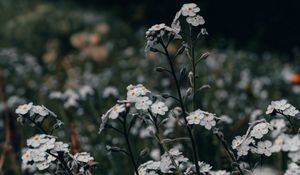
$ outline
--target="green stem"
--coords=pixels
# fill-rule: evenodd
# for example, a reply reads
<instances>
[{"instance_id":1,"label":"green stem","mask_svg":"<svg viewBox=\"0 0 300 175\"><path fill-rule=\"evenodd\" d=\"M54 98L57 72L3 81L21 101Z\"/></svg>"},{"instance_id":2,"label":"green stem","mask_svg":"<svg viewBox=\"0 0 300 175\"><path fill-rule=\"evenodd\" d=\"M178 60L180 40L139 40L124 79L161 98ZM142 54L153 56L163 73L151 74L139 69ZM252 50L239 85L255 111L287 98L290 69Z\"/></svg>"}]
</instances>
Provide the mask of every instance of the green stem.
<instances>
[{"instance_id":1,"label":"green stem","mask_svg":"<svg viewBox=\"0 0 300 175\"><path fill-rule=\"evenodd\" d=\"M136 175L139 175L138 170L138 168L135 160L133 154L131 145L129 140L129 136L127 130L127 123L126 116L124 117L123 126L123 130L124 128L123 132L127 146L129 154L130 159L131 157L132 164L133 164Z\"/></svg>"},{"instance_id":2,"label":"green stem","mask_svg":"<svg viewBox=\"0 0 300 175\"><path fill-rule=\"evenodd\" d=\"M165 54L168 60L171 70L173 78L175 82L177 92L180 104L184 118L184 119L192 145L193 155L194 162L196 169L196 171L197 175L200 175L200 168L198 162L197 152L195 142L191 129L188 124L188 122L186 118L186 112L183 101L180 89L180 87L176 74L172 60L172 59L169 54L167 48L164 44L165 43L161 42L162 47L164 48Z\"/></svg>"}]
</instances>

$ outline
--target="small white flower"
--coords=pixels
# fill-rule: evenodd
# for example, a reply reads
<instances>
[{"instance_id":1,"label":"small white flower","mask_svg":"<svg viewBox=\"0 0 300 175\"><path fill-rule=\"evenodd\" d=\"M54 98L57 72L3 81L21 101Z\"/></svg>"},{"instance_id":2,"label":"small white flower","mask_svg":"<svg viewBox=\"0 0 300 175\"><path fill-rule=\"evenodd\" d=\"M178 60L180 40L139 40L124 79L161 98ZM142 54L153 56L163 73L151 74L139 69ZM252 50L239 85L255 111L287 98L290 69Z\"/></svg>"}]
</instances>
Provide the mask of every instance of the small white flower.
<instances>
[{"instance_id":1,"label":"small white flower","mask_svg":"<svg viewBox=\"0 0 300 175\"><path fill-rule=\"evenodd\" d=\"M264 154L265 156L269 156L273 153L271 152L272 142L268 140L264 141L259 141L257 144L257 148L256 153L260 154Z\"/></svg>"},{"instance_id":2,"label":"small white flower","mask_svg":"<svg viewBox=\"0 0 300 175\"><path fill-rule=\"evenodd\" d=\"M187 17L186 19L187 23L188 23L196 27L196 26L203 25L205 22L204 18L202 16L198 15L191 17Z\"/></svg>"},{"instance_id":3,"label":"small white flower","mask_svg":"<svg viewBox=\"0 0 300 175\"><path fill-rule=\"evenodd\" d=\"M26 164L31 161L32 161L31 149L27 149L23 155L22 156L22 161L25 165Z\"/></svg>"},{"instance_id":4,"label":"small white flower","mask_svg":"<svg viewBox=\"0 0 300 175\"><path fill-rule=\"evenodd\" d=\"M168 110L168 107L164 104L166 103L160 102L155 102L155 103L151 105L151 110L154 114L165 115L165 114Z\"/></svg>"},{"instance_id":5,"label":"small white flower","mask_svg":"<svg viewBox=\"0 0 300 175\"><path fill-rule=\"evenodd\" d=\"M165 28L166 25L163 23L159 24L156 24L151 27L148 31L158 31Z\"/></svg>"},{"instance_id":6,"label":"small white flower","mask_svg":"<svg viewBox=\"0 0 300 175\"><path fill-rule=\"evenodd\" d=\"M44 170L48 168L50 165L51 164L47 161L43 161L35 163L36 167L40 170Z\"/></svg>"},{"instance_id":7,"label":"small white flower","mask_svg":"<svg viewBox=\"0 0 300 175\"><path fill-rule=\"evenodd\" d=\"M277 101L272 101L270 105L269 105L267 109L266 114L273 114L277 112L278 113L285 114L283 115L291 116L293 117L299 113L299 110L298 110L293 106L291 104L287 103L287 100L281 100Z\"/></svg>"},{"instance_id":8,"label":"small white flower","mask_svg":"<svg viewBox=\"0 0 300 175\"><path fill-rule=\"evenodd\" d=\"M69 152L69 145L65 143L61 142L55 142L54 150L58 152Z\"/></svg>"},{"instance_id":9,"label":"small white flower","mask_svg":"<svg viewBox=\"0 0 300 175\"><path fill-rule=\"evenodd\" d=\"M82 162L85 162L86 163L90 161L94 160L94 158L90 156L90 154L86 152L82 152L80 153L76 153L74 156L75 160Z\"/></svg>"},{"instance_id":10,"label":"small white flower","mask_svg":"<svg viewBox=\"0 0 300 175\"><path fill-rule=\"evenodd\" d=\"M298 162L300 159L300 150L294 152L290 152L288 153L288 157L294 162Z\"/></svg>"},{"instance_id":11,"label":"small white flower","mask_svg":"<svg viewBox=\"0 0 300 175\"><path fill-rule=\"evenodd\" d=\"M36 135L28 139L27 140L27 146L30 146L35 148L40 146L41 144L45 143L50 139L46 137L48 135L42 134L40 135Z\"/></svg>"},{"instance_id":12,"label":"small white flower","mask_svg":"<svg viewBox=\"0 0 300 175\"><path fill-rule=\"evenodd\" d=\"M201 119L205 118L204 117L204 115L201 115L201 110L199 109L195 111L190 113L186 118L188 122L188 124L192 125L193 124L200 124Z\"/></svg>"},{"instance_id":13,"label":"small white flower","mask_svg":"<svg viewBox=\"0 0 300 175\"><path fill-rule=\"evenodd\" d=\"M244 140L244 137L238 136L236 136L234 140L232 142L232 148L235 149L239 146L241 145Z\"/></svg>"},{"instance_id":14,"label":"small white flower","mask_svg":"<svg viewBox=\"0 0 300 175\"><path fill-rule=\"evenodd\" d=\"M286 123L284 119L274 119L272 120L271 120L270 124L273 129L274 127L274 129L271 134L273 138L276 137L283 132L286 131L287 127L286 128Z\"/></svg>"},{"instance_id":15,"label":"small white flower","mask_svg":"<svg viewBox=\"0 0 300 175\"><path fill-rule=\"evenodd\" d=\"M298 163L293 162L288 165L288 169L286 171L284 175L296 175L300 174L300 166L298 165L296 164Z\"/></svg>"},{"instance_id":16,"label":"small white flower","mask_svg":"<svg viewBox=\"0 0 300 175\"><path fill-rule=\"evenodd\" d=\"M205 116L205 117L201 119L200 124L201 125L205 127L205 128L209 130L214 126L216 125L216 123L214 115L213 115L209 113Z\"/></svg>"},{"instance_id":17,"label":"small white flower","mask_svg":"<svg viewBox=\"0 0 300 175\"><path fill-rule=\"evenodd\" d=\"M251 131L250 135L255 138L257 139L261 139L264 135L268 133L270 126L270 124L266 122L262 122L264 123L259 123L253 127L253 129Z\"/></svg>"},{"instance_id":18,"label":"small white flower","mask_svg":"<svg viewBox=\"0 0 300 175\"><path fill-rule=\"evenodd\" d=\"M34 105L31 110L32 110L32 113L37 114L41 116L45 116L49 114L48 108L47 110L44 106Z\"/></svg>"},{"instance_id":19,"label":"small white flower","mask_svg":"<svg viewBox=\"0 0 300 175\"><path fill-rule=\"evenodd\" d=\"M282 134L283 135L279 135L274 142L271 150L273 151L271 152L277 152L281 151L286 139L286 135Z\"/></svg>"},{"instance_id":20,"label":"small white flower","mask_svg":"<svg viewBox=\"0 0 300 175\"><path fill-rule=\"evenodd\" d=\"M116 104L115 106L110 109L111 110L109 115L107 116L111 119L115 119L118 118L118 117L120 113L125 111L125 106L123 103L122 105Z\"/></svg>"},{"instance_id":21,"label":"small white flower","mask_svg":"<svg viewBox=\"0 0 300 175\"><path fill-rule=\"evenodd\" d=\"M198 8L196 4L192 3L187 3L189 4L184 4L181 9L182 15L185 16L195 16L197 12L201 11L200 10L199 6Z\"/></svg>"},{"instance_id":22,"label":"small white flower","mask_svg":"<svg viewBox=\"0 0 300 175\"><path fill-rule=\"evenodd\" d=\"M285 138L284 143L282 147L282 150L285 151L293 151L291 152L299 150L300 146L300 137L299 135L289 136L287 135Z\"/></svg>"},{"instance_id":23,"label":"small white flower","mask_svg":"<svg viewBox=\"0 0 300 175\"><path fill-rule=\"evenodd\" d=\"M203 173L207 173L211 170L212 166L204 162L198 162L198 164L200 168L200 172Z\"/></svg>"},{"instance_id":24,"label":"small white flower","mask_svg":"<svg viewBox=\"0 0 300 175\"><path fill-rule=\"evenodd\" d=\"M34 162L38 162L46 160L46 153L44 151L37 149L32 149L31 152L32 159Z\"/></svg>"},{"instance_id":25,"label":"small white flower","mask_svg":"<svg viewBox=\"0 0 300 175\"><path fill-rule=\"evenodd\" d=\"M41 145L39 149L43 151L49 150L54 148L56 139L54 138L50 138L52 139L48 139L46 143L45 141L45 143Z\"/></svg>"},{"instance_id":26,"label":"small white flower","mask_svg":"<svg viewBox=\"0 0 300 175\"><path fill-rule=\"evenodd\" d=\"M147 110L152 103L152 101L147 97L138 97L136 102L135 105L136 109L141 110Z\"/></svg>"},{"instance_id":27,"label":"small white flower","mask_svg":"<svg viewBox=\"0 0 300 175\"><path fill-rule=\"evenodd\" d=\"M29 104L25 104L18 106L16 110L15 111L17 114L24 115L28 113L31 109L33 105L33 103L27 103Z\"/></svg>"}]
</instances>

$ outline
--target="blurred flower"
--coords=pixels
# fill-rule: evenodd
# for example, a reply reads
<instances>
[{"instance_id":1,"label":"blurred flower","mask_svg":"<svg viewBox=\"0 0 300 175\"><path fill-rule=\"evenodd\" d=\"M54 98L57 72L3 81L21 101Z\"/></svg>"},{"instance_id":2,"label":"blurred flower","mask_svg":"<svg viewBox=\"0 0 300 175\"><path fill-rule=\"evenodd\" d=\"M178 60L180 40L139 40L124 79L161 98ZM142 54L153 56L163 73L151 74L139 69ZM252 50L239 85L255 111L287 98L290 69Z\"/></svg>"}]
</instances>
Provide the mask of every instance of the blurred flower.
<instances>
[{"instance_id":1,"label":"blurred flower","mask_svg":"<svg viewBox=\"0 0 300 175\"><path fill-rule=\"evenodd\" d=\"M118 97L119 95L118 89L116 87L112 86L109 86L105 87L105 88L102 93L103 98L107 98L111 96L114 97Z\"/></svg>"},{"instance_id":2,"label":"blurred flower","mask_svg":"<svg viewBox=\"0 0 300 175\"><path fill-rule=\"evenodd\" d=\"M90 57L96 61L102 61L106 59L108 55L108 48L104 46L90 46L85 48L81 51L87 56Z\"/></svg>"},{"instance_id":3,"label":"blurred flower","mask_svg":"<svg viewBox=\"0 0 300 175\"><path fill-rule=\"evenodd\" d=\"M297 73L293 74L292 75L290 79L291 82L296 84L300 83L300 74L295 74Z\"/></svg>"}]
</instances>

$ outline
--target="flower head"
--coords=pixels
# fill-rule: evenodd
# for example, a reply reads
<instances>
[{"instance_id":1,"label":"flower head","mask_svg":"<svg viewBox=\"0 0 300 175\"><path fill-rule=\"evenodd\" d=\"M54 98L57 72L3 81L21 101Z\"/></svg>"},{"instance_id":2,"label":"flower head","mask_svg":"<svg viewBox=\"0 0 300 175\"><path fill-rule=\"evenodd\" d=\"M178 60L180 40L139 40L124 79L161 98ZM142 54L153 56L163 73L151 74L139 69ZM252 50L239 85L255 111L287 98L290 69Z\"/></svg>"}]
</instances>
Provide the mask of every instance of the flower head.
<instances>
[{"instance_id":1,"label":"flower head","mask_svg":"<svg viewBox=\"0 0 300 175\"><path fill-rule=\"evenodd\" d=\"M199 9L201 8L197 7L198 6L194 3L187 3L189 4L184 4L181 9L181 11L183 16L195 16L196 14L197 13L201 10Z\"/></svg>"},{"instance_id":2,"label":"flower head","mask_svg":"<svg viewBox=\"0 0 300 175\"><path fill-rule=\"evenodd\" d=\"M190 25L196 26L203 25L205 22L203 17L199 15L195 15L197 16L187 17L186 19L187 23L192 24Z\"/></svg>"},{"instance_id":3,"label":"flower head","mask_svg":"<svg viewBox=\"0 0 300 175\"><path fill-rule=\"evenodd\" d=\"M165 114L168 110L168 107L164 104L166 103L160 102L155 102L155 103L151 105L151 110L154 114L165 115Z\"/></svg>"},{"instance_id":4,"label":"flower head","mask_svg":"<svg viewBox=\"0 0 300 175\"><path fill-rule=\"evenodd\" d=\"M31 109L33 105L33 103L27 103L29 104L25 104L18 106L16 110L15 111L17 114L24 115L28 113Z\"/></svg>"},{"instance_id":5,"label":"flower head","mask_svg":"<svg viewBox=\"0 0 300 175\"><path fill-rule=\"evenodd\" d=\"M77 153L74 155L74 159L78 161L87 163L88 162L94 160L94 158L90 156L90 154L86 152L80 152L82 153Z\"/></svg>"}]
</instances>

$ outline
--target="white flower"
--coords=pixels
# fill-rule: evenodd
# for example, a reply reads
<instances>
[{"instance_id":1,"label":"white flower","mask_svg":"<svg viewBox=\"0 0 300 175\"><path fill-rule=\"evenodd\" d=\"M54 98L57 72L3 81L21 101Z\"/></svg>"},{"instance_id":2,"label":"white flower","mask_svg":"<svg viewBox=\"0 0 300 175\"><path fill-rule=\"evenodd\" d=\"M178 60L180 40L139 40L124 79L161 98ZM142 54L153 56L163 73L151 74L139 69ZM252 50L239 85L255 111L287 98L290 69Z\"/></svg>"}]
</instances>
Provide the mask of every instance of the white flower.
<instances>
[{"instance_id":1,"label":"white flower","mask_svg":"<svg viewBox=\"0 0 300 175\"><path fill-rule=\"evenodd\" d=\"M151 105L151 110L154 114L165 115L165 114L168 110L168 107L164 104L166 103L160 102L155 102L155 103Z\"/></svg>"},{"instance_id":2,"label":"white flower","mask_svg":"<svg viewBox=\"0 0 300 175\"><path fill-rule=\"evenodd\" d=\"M201 119L200 124L201 125L205 127L205 128L209 130L214 126L216 125L216 123L214 115L209 113L206 113L204 118Z\"/></svg>"},{"instance_id":3,"label":"white flower","mask_svg":"<svg viewBox=\"0 0 300 175\"><path fill-rule=\"evenodd\" d=\"M244 140L244 137L238 136L236 136L234 140L232 142L232 148L235 149L239 146L241 145Z\"/></svg>"},{"instance_id":4,"label":"white flower","mask_svg":"<svg viewBox=\"0 0 300 175\"><path fill-rule=\"evenodd\" d=\"M48 135L42 134L40 135L36 135L28 139L27 140L27 146L30 146L35 148L40 146L41 144L45 143L50 139L46 137Z\"/></svg>"},{"instance_id":5,"label":"white flower","mask_svg":"<svg viewBox=\"0 0 300 175\"><path fill-rule=\"evenodd\" d=\"M125 106L123 103L122 105L116 104L115 106L110 109L110 114L107 116L111 119L115 119L118 118L118 117L120 113L125 111Z\"/></svg>"},{"instance_id":6,"label":"white flower","mask_svg":"<svg viewBox=\"0 0 300 175\"><path fill-rule=\"evenodd\" d=\"M271 152L279 152L282 148L284 144L286 139L286 135L284 134L280 135L279 135L274 142L271 150L273 151Z\"/></svg>"},{"instance_id":7,"label":"white flower","mask_svg":"<svg viewBox=\"0 0 300 175\"><path fill-rule=\"evenodd\" d=\"M288 103L287 102L286 100L282 100L278 101L272 101L270 105L269 105L267 109L266 114L273 114L277 112L278 113L285 114L283 115L291 116L293 117L299 113L299 109L298 111L295 107Z\"/></svg>"},{"instance_id":8,"label":"white flower","mask_svg":"<svg viewBox=\"0 0 300 175\"><path fill-rule=\"evenodd\" d=\"M190 25L197 26L202 25L206 22L205 21L202 16L198 15L191 17L187 17L186 19L187 23L192 24Z\"/></svg>"},{"instance_id":9,"label":"white flower","mask_svg":"<svg viewBox=\"0 0 300 175\"><path fill-rule=\"evenodd\" d=\"M34 162L38 162L46 160L46 153L44 151L37 149L32 149L31 152L32 159Z\"/></svg>"},{"instance_id":10,"label":"white flower","mask_svg":"<svg viewBox=\"0 0 300 175\"><path fill-rule=\"evenodd\" d=\"M207 173L211 170L212 166L204 162L200 162L199 160L198 164L200 168L200 172L203 173Z\"/></svg>"},{"instance_id":11,"label":"white flower","mask_svg":"<svg viewBox=\"0 0 300 175\"><path fill-rule=\"evenodd\" d=\"M293 151L291 152L299 150L300 146L300 137L299 135L295 135L293 136L286 136L284 142L283 147L282 145L282 150L285 151Z\"/></svg>"},{"instance_id":12,"label":"white flower","mask_svg":"<svg viewBox=\"0 0 300 175\"><path fill-rule=\"evenodd\" d=\"M110 86L106 87L103 91L102 95L104 98L108 98L110 96L116 97L120 94L119 93L117 88L112 86Z\"/></svg>"},{"instance_id":13,"label":"white flower","mask_svg":"<svg viewBox=\"0 0 300 175\"><path fill-rule=\"evenodd\" d=\"M45 116L49 114L48 108L47 110L44 106L34 105L31 110L33 110L31 111L35 114L39 114L41 116Z\"/></svg>"},{"instance_id":14,"label":"white flower","mask_svg":"<svg viewBox=\"0 0 300 175\"><path fill-rule=\"evenodd\" d=\"M287 129L285 120L283 119L275 119L271 120L270 124L273 129L274 127L274 129L271 134L273 138L276 137Z\"/></svg>"},{"instance_id":15,"label":"white flower","mask_svg":"<svg viewBox=\"0 0 300 175\"><path fill-rule=\"evenodd\" d=\"M166 25L163 23L159 24L156 24L151 27L148 31L158 31L165 28Z\"/></svg>"},{"instance_id":16,"label":"white flower","mask_svg":"<svg viewBox=\"0 0 300 175\"><path fill-rule=\"evenodd\" d=\"M22 156L22 161L24 164L28 164L26 163L32 161L31 149L27 149L23 155Z\"/></svg>"},{"instance_id":17,"label":"white flower","mask_svg":"<svg viewBox=\"0 0 300 175\"><path fill-rule=\"evenodd\" d=\"M82 152L80 153L76 153L74 156L75 160L82 162L85 162L86 163L90 161L94 160L94 158L90 156L90 154L86 152Z\"/></svg>"},{"instance_id":18,"label":"white flower","mask_svg":"<svg viewBox=\"0 0 300 175\"><path fill-rule=\"evenodd\" d=\"M82 87L79 89L79 95L80 95L82 99L87 99L85 98L89 95L93 95L94 93L94 89L93 91L92 87L86 85Z\"/></svg>"},{"instance_id":19,"label":"white flower","mask_svg":"<svg viewBox=\"0 0 300 175\"><path fill-rule=\"evenodd\" d=\"M298 164L293 162L288 165L288 169L286 171L284 175L299 175L300 173L300 166L298 165L296 165Z\"/></svg>"},{"instance_id":20,"label":"white flower","mask_svg":"<svg viewBox=\"0 0 300 175\"><path fill-rule=\"evenodd\" d=\"M50 99L63 99L63 94L61 92L57 91L54 91L50 93L49 96Z\"/></svg>"},{"instance_id":21,"label":"white flower","mask_svg":"<svg viewBox=\"0 0 300 175\"><path fill-rule=\"evenodd\" d=\"M65 143L61 142L55 142L54 150L58 152L69 152L69 145Z\"/></svg>"},{"instance_id":22,"label":"white flower","mask_svg":"<svg viewBox=\"0 0 300 175\"><path fill-rule=\"evenodd\" d=\"M253 127L253 128L250 133L251 136L257 139L261 139L263 136L263 135L267 134L270 127L270 124L266 122L262 122L264 123L259 123Z\"/></svg>"},{"instance_id":23,"label":"white flower","mask_svg":"<svg viewBox=\"0 0 300 175\"><path fill-rule=\"evenodd\" d=\"M152 103L152 101L147 97L138 97L135 104L136 109L141 110L147 110Z\"/></svg>"},{"instance_id":24,"label":"white flower","mask_svg":"<svg viewBox=\"0 0 300 175\"><path fill-rule=\"evenodd\" d=\"M51 164L47 161L43 161L35 163L36 167L40 170L44 170L48 168L50 165Z\"/></svg>"},{"instance_id":25,"label":"white flower","mask_svg":"<svg viewBox=\"0 0 300 175\"><path fill-rule=\"evenodd\" d=\"M192 3L187 3L189 4L184 4L181 9L182 15L185 16L195 16L197 12L201 11L200 10L199 6L198 8L196 4Z\"/></svg>"},{"instance_id":26,"label":"white flower","mask_svg":"<svg viewBox=\"0 0 300 175\"><path fill-rule=\"evenodd\" d=\"M16 110L15 111L17 114L24 115L28 113L31 109L33 105L31 104L33 103L27 103L29 104L25 104L18 106Z\"/></svg>"},{"instance_id":27,"label":"white flower","mask_svg":"<svg viewBox=\"0 0 300 175\"><path fill-rule=\"evenodd\" d=\"M200 124L201 119L205 118L204 117L204 115L201 115L201 110L199 109L195 111L190 113L186 118L188 122L188 124L192 125L193 124Z\"/></svg>"},{"instance_id":28,"label":"white flower","mask_svg":"<svg viewBox=\"0 0 300 175\"><path fill-rule=\"evenodd\" d=\"M288 157L294 162L298 162L300 159L300 150L294 152L290 152L288 153Z\"/></svg>"},{"instance_id":29,"label":"white flower","mask_svg":"<svg viewBox=\"0 0 300 175\"><path fill-rule=\"evenodd\" d=\"M268 140L264 141L259 141L257 144L257 146L256 153L260 154L264 154L265 156L269 156L273 153L271 153L272 142Z\"/></svg>"},{"instance_id":30,"label":"white flower","mask_svg":"<svg viewBox=\"0 0 300 175\"><path fill-rule=\"evenodd\" d=\"M248 155L249 150L251 149L250 144L252 143L253 145L254 141L251 137L249 137L242 141L242 143L238 146L236 148L238 156L244 156Z\"/></svg>"},{"instance_id":31,"label":"white flower","mask_svg":"<svg viewBox=\"0 0 300 175\"><path fill-rule=\"evenodd\" d=\"M54 138L50 138L52 139L48 139L46 143L45 141L45 143L41 145L39 149L43 151L49 150L54 148L56 139Z\"/></svg>"}]
</instances>

